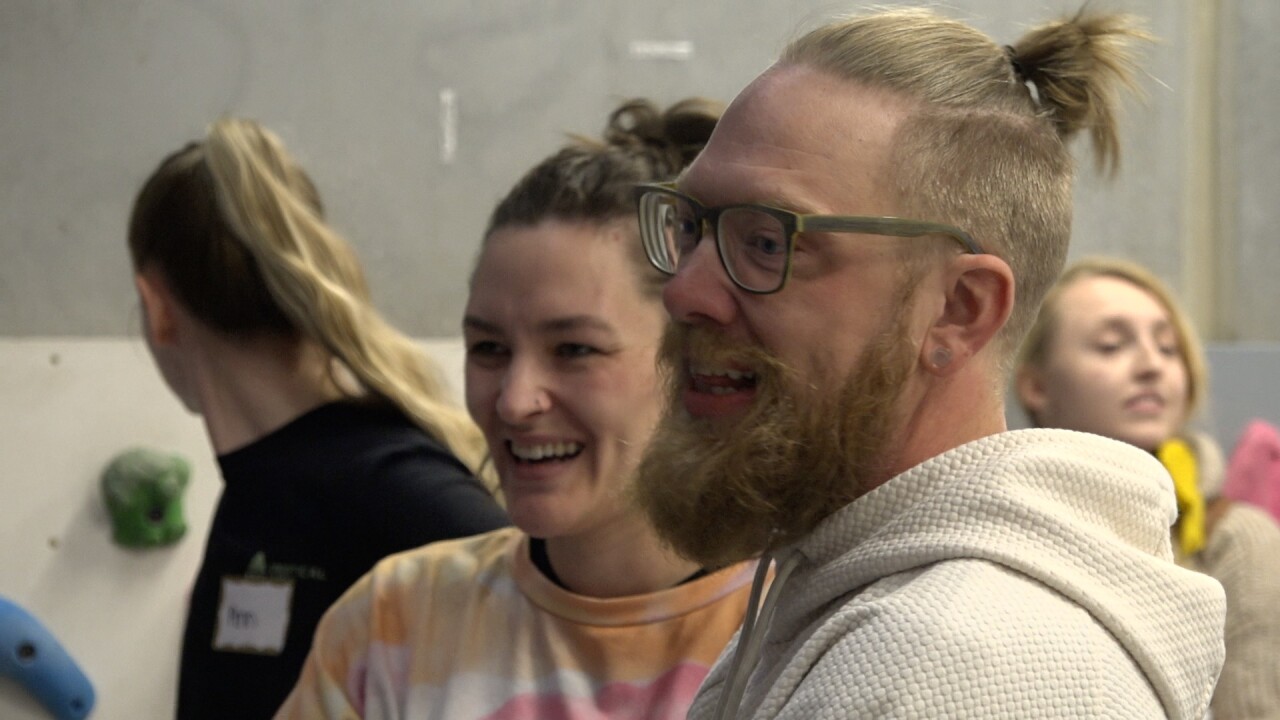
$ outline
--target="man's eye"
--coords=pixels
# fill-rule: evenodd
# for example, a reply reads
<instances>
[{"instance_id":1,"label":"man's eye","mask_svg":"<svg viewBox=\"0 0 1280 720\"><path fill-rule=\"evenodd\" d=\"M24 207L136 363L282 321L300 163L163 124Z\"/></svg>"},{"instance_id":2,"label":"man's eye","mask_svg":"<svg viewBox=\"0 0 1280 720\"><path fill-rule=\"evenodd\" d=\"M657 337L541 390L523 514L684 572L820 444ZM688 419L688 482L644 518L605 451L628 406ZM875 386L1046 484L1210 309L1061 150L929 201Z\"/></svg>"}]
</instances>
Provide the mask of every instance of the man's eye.
<instances>
[{"instance_id":1,"label":"man's eye","mask_svg":"<svg viewBox=\"0 0 1280 720\"><path fill-rule=\"evenodd\" d=\"M748 242L754 250L766 256L770 256L785 253L785 245L778 237L767 235L755 235L750 238Z\"/></svg>"},{"instance_id":2,"label":"man's eye","mask_svg":"<svg viewBox=\"0 0 1280 720\"><path fill-rule=\"evenodd\" d=\"M692 217L676 218L674 228L674 239L677 250L682 255L691 252L700 239L700 223Z\"/></svg>"}]
</instances>

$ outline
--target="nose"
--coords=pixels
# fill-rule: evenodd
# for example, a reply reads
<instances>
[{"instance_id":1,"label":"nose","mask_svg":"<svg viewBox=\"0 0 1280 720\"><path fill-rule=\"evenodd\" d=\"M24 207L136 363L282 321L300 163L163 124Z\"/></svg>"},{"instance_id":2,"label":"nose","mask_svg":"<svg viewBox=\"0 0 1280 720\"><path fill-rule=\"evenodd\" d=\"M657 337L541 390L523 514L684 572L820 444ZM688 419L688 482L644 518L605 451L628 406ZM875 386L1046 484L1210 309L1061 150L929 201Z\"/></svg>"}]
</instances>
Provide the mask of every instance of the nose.
<instances>
[{"instance_id":1,"label":"nose","mask_svg":"<svg viewBox=\"0 0 1280 720\"><path fill-rule=\"evenodd\" d=\"M691 324L706 323L725 325L731 321L734 313L734 286L718 255L714 237L709 228L704 231L703 239L680 258L675 275L668 280L664 288L663 299L667 311L674 320Z\"/></svg>"},{"instance_id":2,"label":"nose","mask_svg":"<svg viewBox=\"0 0 1280 720\"><path fill-rule=\"evenodd\" d=\"M1150 340L1137 342L1137 350L1134 363L1134 374L1141 379L1151 379L1158 378L1163 372L1170 359L1161 351L1157 343Z\"/></svg>"},{"instance_id":3,"label":"nose","mask_svg":"<svg viewBox=\"0 0 1280 720\"><path fill-rule=\"evenodd\" d=\"M551 397L542 373L534 363L514 358L503 377L499 394L496 403L496 411L502 421L510 425L519 425L549 410L551 406Z\"/></svg>"}]
</instances>

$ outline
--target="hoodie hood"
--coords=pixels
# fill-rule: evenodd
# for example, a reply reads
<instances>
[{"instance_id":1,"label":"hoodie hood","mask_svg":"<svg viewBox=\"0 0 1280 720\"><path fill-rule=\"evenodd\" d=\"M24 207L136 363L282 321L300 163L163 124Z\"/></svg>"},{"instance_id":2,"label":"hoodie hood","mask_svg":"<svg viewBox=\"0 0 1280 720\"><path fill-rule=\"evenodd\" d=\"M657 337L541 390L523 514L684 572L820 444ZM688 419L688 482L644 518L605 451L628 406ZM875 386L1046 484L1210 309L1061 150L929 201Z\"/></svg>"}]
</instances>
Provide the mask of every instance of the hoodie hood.
<instances>
[{"instance_id":1,"label":"hoodie hood","mask_svg":"<svg viewBox=\"0 0 1280 720\"><path fill-rule=\"evenodd\" d=\"M955 558L991 561L1055 590L1082 608L1109 631L1142 670L1170 718L1203 718L1223 657L1222 631L1225 606L1221 587L1210 578L1173 565L1169 527L1177 517L1171 479L1153 456L1123 443L1072 431L1036 429L1001 433L965 445L935 457L894 478L827 518L803 541L778 553L779 564L795 568L786 586L770 590L782 596L768 626L755 629L775 637L793 637L834 604L848 601L851 593L889 576Z\"/></svg>"},{"instance_id":2,"label":"hoodie hood","mask_svg":"<svg viewBox=\"0 0 1280 720\"><path fill-rule=\"evenodd\" d=\"M1220 447L1214 439L1206 434L1198 432L1188 432L1183 437L1190 446L1196 458L1199 489L1206 500L1213 500L1222 494L1226 471L1226 463Z\"/></svg>"}]
</instances>

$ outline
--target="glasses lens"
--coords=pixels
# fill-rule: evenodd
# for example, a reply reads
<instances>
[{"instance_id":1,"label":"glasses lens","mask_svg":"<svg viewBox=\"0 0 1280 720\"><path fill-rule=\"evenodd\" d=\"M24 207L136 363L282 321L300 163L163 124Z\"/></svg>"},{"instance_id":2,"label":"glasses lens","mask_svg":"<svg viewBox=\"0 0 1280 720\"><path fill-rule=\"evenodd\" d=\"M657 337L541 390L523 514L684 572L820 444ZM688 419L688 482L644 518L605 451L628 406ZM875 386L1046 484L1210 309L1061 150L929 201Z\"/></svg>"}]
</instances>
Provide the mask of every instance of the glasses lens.
<instances>
[{"instance_id":1,"label":"glasses lens","mask_svg":"<svg viewBox=\"0 0 1280 720\"><path fill-rule=\"evenodd\" d=\"M790 239L782 222L771 214L753 208L729 208L720 214L718 229L718 241L726 269L736 282L746 289L757 292L772 292L780 287L786 274L789 252Z\"/></svg>"},{"instance_id":2,"label":"glasses lens","mask_svg":"<svg viewBox=\"0 0 1280 720\"><path fill-rule=\"evenodd\" d=\"M650 262L660 271L671 274L676 271L682 252L691 247L696 240L696 221L691 205L679 197L665 192L653 191L641 195L639 209L642 239Z\"/></svg>"}]
</instances>

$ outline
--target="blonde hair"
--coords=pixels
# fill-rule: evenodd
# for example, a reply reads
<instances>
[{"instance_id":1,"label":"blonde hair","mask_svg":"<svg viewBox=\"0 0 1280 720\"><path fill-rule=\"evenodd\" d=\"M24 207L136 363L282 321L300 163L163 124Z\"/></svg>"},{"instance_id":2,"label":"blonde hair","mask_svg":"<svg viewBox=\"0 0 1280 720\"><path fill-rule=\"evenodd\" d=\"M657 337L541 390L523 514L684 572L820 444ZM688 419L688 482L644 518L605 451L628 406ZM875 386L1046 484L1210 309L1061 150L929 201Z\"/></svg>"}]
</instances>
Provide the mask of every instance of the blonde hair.
<instances>
[{"instance_id":1,"label":"blonde hair","mask_svg":"<svg viewBox=\"0 0 1280 720\"><path fill-rule=\"evenodd\" d=\"M804 65L871 87L897 92L916 104L896 133L889 163L890 178L905 215L959 226L969 232L984 250L1002 257L1012 269L1017 285L1017 303L1001 335L1008 355L1033 319L1040 300L1064 264L1070 235L1073 162L1065 144L1078 132L1088 129L1099 169L1115 173L1120 156L1117 128L1117 97L1120 87L1135 89L1133 41L1151 39L1129 16L1085 12L1032 29L1013 45L1002 47L974 28L923 9L901 9L837 21L806 34L786 47L781 62Z\"/></svg>"},{"instance_id":2,"label":"blonde hair","mask_svg":"<svg viewBox=\"0 0 1280 720\"><path fill-rule=\"evenodd\" d=\"M388 324L371 304L362 269L350 245L325 222L317 189L275 134L249 119L224 119L214 123L205 138L168 156L143 186L135 202L129 228L129 244L134 268L158 268L183 304L204 323L228 336L244 338L262 334L308 338L321 346L356 378L365 391L394 405L476 472L484 455L484 439L464 411L449 402L437 367L415 342Z\"/></svg>"},{"instance_id":3,"label":"blonde hair","mask_svg":"<svg viewBox=\"0 0 1280 720\"><path fill-rule=\"evenodd\" d=\"M1204 400L1207 391L1208 371L1202 343L1189 318L1168 288L1159 278L1141 265L1117 258L1094 257L1081 260L1068 268L1046 294L1042 306L1019 351L1017 361L1018 370L1044 367L1051 352L1060 321L1058 310L1062 294L1070 285L1079 280L1092 277L1108 277L1122 280L1150 294L1165 309L1177 337L1179 354L1187 373L1186 421L1194 416ZM1031 416L1024 403L1022 408Z\"/></svg>"}]
</instances>

